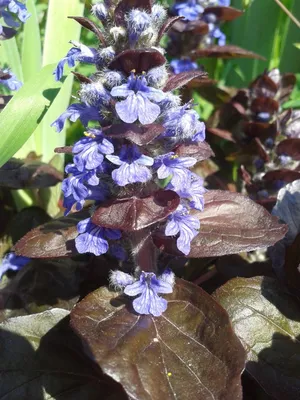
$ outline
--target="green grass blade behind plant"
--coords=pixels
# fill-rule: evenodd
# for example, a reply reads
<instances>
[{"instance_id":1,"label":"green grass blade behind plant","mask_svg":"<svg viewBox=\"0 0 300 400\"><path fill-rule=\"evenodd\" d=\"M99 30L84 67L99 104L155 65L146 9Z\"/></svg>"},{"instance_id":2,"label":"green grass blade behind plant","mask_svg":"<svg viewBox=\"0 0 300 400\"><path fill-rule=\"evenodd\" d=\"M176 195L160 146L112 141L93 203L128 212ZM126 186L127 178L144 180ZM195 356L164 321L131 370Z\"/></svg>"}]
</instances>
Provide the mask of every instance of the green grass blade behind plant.
<instances>
[{"instance_id":1,"label":"green grass blade behind plant","mask_svg":"<svg viewBox=\"0 0 300 400\"><path fill-rule=\"evenodd\" d=\"M24 25L24 33L22 47L22 66L24 81L25 82L37 73L41 69L42 65L42 60L41 39L40 34L39 23L35 4L35 0L27 0L26 4L27 8L31 15Z\"/></svg>"},{"instance_id":2,"label":"green grass blade behind plant","mask_svg":"<svg viewBox=\"0 0 300 400\"><path fill-rule=\"evenodd\" d=\"M80 37L81 26L73 20L68 19L68 16L83 16L84 4L81 0L49 0L44 46L43 59L43 66L52 63L58 63L64 57L71 47L69 41L74 40L78 41ZM65 137L66 133L65 129L60 133L56 133L50 125L59 115L65 111L69 104L72 90L73 81L73 77L71 74L66 80L60 93L57 97L43 121L35 133L36 146L44 161L48 163L51 159L55 163L55 167L61 170L63 169L64 161L63 155L56 156L53 160L55 147L62 146L65 144ZM55 216L59 210L57 205L61 192L60 184L54 187L46 190L42 190L41 196L43 199L45 209L51 216Z\"/></svg>"},{"instance_id":3,"label":"green grass blade behind plant","mask_svg":"<svg viewBox=\"0 0 300 400\"><path fill-rule=\"evenodd\" d=\"M274 34L277 29L277 24L281 11L277 4L272 0L253 0L245 12L243 16L230 23L228 38L231 44L237 45L246 49L257 53L265 57L268 61L242 59L229 61L231 65L231 74L228 75L227 83L228 85L241 87L248 84L249 82L266 68L268 68L270 60L272 56L274 40ZM243 8L243 0L232 0L232 6L241 9ZM238 74L234 72L236 68L240 70ZM244 76L244 81L240 78Z\"/></svg>"},{"instance_id":4,"label":"green grass blade behind plant","mask_svg":"<svg viewBox=\"0 0 300 400\"><path fill-rule=\"evenodd\" d=\"M1 41L0 52L1 67L2 66L9 67L14 74L16 75L19 80L23 82L23 74L20 56L15 37L11 39L3 41Z\"/></svg>"},{"instance_id":5,"label":"green grass blade behind plant","mask_svg":"<svg viewBox=\"0 0 300 400\"><path fill-rule=\"evenodd\" d=\"M14 96L1 113L0 118L0 130L1 134L0 155L0 167L14 155L17 151L26 141L34 131L42 119L46 114L48 109L59 92L62 85L60 82L53 82L52 77L52 70L55 65L50 65L45 67L34 77L27 82Z\"/></svg>"}]
</instances>

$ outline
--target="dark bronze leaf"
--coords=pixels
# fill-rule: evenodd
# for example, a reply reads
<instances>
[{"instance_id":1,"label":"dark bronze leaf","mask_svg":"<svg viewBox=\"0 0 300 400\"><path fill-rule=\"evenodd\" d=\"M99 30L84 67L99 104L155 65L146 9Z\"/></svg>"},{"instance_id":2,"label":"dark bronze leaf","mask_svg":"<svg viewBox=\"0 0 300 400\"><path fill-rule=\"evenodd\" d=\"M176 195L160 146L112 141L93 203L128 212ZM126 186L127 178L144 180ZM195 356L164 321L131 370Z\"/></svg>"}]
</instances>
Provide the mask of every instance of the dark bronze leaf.
<instances>
[{"instance_id":1,"label":"dark bronze leaf","mask_svg":"<svg viewBox=\"0 0 300 400\"><path fill-rule=\"evenodd\" d=\"M187 84L194 79L203 80L205 81L208 75L207 73L199 70L197 71L193 71L183 72L178 74L174 74L170 76L163 90L165 92L171 91L179 88L186 85Z\"/></svg>"},{"instance_id":2,"label":"dark bronze leaf","mask_svg":"<svg viewBox=\"0 0 300 400\"><path fill-rule=\"evenodd\" d=\"M64 146L62 147L58 147L54 149L55 154L56 153L71 154L72 154L72 152L73 146Z\"/></svg>"},{"instance_id":3,"label":"dark bronze leaf","mask_svg":"<svg viewBox=\"0 0 300 400\"><path fill-rule=\"evenodd\" d=\"M82 211L77 213L51 221L32 230L16 243L14 247L16 254L32 258L47 258L70 257L78 253L75 247L75 239L78 235L77 228L77 224L82 220L89 217L89 213L86 211Z\"/></svg>"},{"instance_id":4,"label":"dark bronze leaf","mask_svg":"<svg viewBox=\"0 0 300 400\"><path fill-rule=\"evenodd\" d=\"M207 132L217 136L223 139L225 139L232 142L236 142L235 141L231 132L223 129L215 128L207 128Z\"/></svg>"},{"instance_id":5,"label":"dark bronze leaf","mask_svg":"<svg viewBox=\"0 0 300 400\"><path fill-rule=\"evenodd\" d=\"M162 316L156 317L135 314L126 298L102 288L92 293L85 298L73 309L71 317L71 326L81 338L89 355L105 373L121 383L130 398L142 400L158 399L237 400L242 399L240 375L244 367L244 351L239 341L233 333L228 317L221 307L203 290L189 282L178 280L171 295L166 296L168 300L168 308Z\"/></svg>"},{"instance_id":6,"label":"dark bronze leaf","mask_svg":"<svg viewBox=\"0 0 300 400\"><path fill-rule=\"evenodd\" d=\"M238 193L223 191L213 190L204 195L205 201L204 211L192 213L200 219L200 232L194 239L191 244L191 250L189 257L194 258L211 257L250 251L260 248L270 246L282 239L287 231L287 225L279 224L277 218L269 214L265 209L246 197ZM155 232L154 237L155 244L163 250L172 254L176 246L175 239L165 238Z\"/></svg>"},{"instance_id":7,"label":"dark bronze leaf","mask_svg":"<svg viewBox=\"0 0 300 400\"><path fill-rule=\"evenodd\" d=\"M300 171L291 170L287 169L280 169L278 170L270 171L265 174L263 178L266 182L280 180L285 182L288 183L292 182L295 180L300 179Z\"/></svg>"},{"instance_id":8,"label":"dark bronze leaf","mask_svg":"<svg viewBox=\"0 0 300 400\"><path fill-rule=\"evenodd\" d=\"M250 85L249 87L256 96L261 96L274 97L276 94L278 90L278 85L266 74L268 73L264 73L256 78Z\"/></svg>"},{"instance_id":9,"label":"dark bronze leaf","mask_svg":"<svg viewBox=\"0 0 300 400\"><path fill-rule=\"evenodd\" d=\"M247 136L254 137L258 137L262 139L262 140L266 139L270 137L273 138L276 136L277 132L277 124L275 123L270 124L266 123L254 122L246 122L244 126L244 131Z\"/></svg>"},{"instance_id":10,"label":"dark bronze leaf","mask_svg":"<svg viewBox=\"0 0 300 400\"><path fill-rule=\"evenodd\" d=\"M71 71L73 75L77 78L80 83L92 83L92 80L89 78L77 72Z\"/></svg>"},{"instance_id":11,"label":"dark bronze leaf","mask_svg":"<svg viewBox=\"0 0 300 400\"><path fill-rule=\"evenodd\" d=\"M281 76L280 87L280 94L279 99L281 103L282 103L288 100L296 84L296 78L295 74L290 73L286 73Z\"/></svg>"},{"instance_id":12,"label":"dark bronze leaf","mask_svg":"<svg viewBox=\"0 0 300 400\"><path fill-rule=\"evenodd\" d=\"M166 59L160 52L156 50L148 49L150 50L126 50L117 55L114 59L109 65L110 70L111 69L125 72L128 76L134 69L136 73L140 74L145 71L145 72L152 68L160 66L166 64Z\"/></svg>"},{"instance_id":13,"label":"dark bronze leaf","mask_svg":"<svg viewBox=\"0 0 300 400\"><path fill-rule=\"evenodd\" d=\"M172 29L180 33L184 32L188 32L191 34L206 35L209 31L209 27L207 23L203 21L198 20L194 21L188 21L178 20L173 24Z\"/></svg>"},{"instance_id":14,"label":"dark bronze leaf","mask_svg":"<svg viewBox=\"0 0 300 400\"><path fill-rule=\"evenodd\" d=\"M43 163L39 162L24 162L20 160L16 159L12 159L9 161L0 168L0 186L9 188L13 189L32 188L44 188L53 186L62 181L63 177L63 174L55 168L48 164Z\"/></svg>"},{"instance_id":15,"label":"dark bronze leaf","mask_svg":"<svg viewBox=\"0 0 300 400\"><path fill-rule=\"evenodd\" d=\"M170 30L174 24L178 21L184 19L184 17L180 16L176 16L174 17L168 18L165 22L161 27L159 31L156 44L158 45L163 35L168 32L169 28Z\"/></svg>"},{"instance_id":16,"label":"dark bronze leaf","mask_svg":"<svg viewBox=\"0 0 300 400\"><path fill-rule=\"evenodd\" d=\"M139 9L147 11L151 13L152 8L151 1L152 0L121 0L115 9L114 14L114 18L117 25L124 25L125 23L125 16L132 8Z\"/></svg>"},{"instance_id":17,"label":"dark bronze leaf","mask_svg":"<svg viewBox=\"0 0 300 400\"><path fill-rule=\"evenodd\" d=\"M276 152L279 155L283 154L291 157L295 160L299 161L300 159L300 139L296 138L290 138L292 139L288 139L284 140L277 145Z\"/></svg>"},{"instance_id":18,"label":"dark bronze leaf","mask_svg":"<svg viewBox=\"0 0 300 400\"><path fill-rule=\"evenodd\" d=\"M208 159L214 156L214 152L213 151L207 142L199 142L196 144L182 144L180 145L174 150L177 155L181 157L192 157L196 158L198 163L199 162Z\"/></svg>"},{"instance_id":19,"label":"dark bronze leaf","mask_svg":"<svg viewBox=\"0 0 300 400\"><path fill-rule=\"evenodd\" d=\"M253 100L250 107L252 112L257 113L266 112L271 114L271 115L278 111L280 105L279 105L278 101L268 97L260 97Z\"/></svg>"},{"instance_id":20,"label":"dark bronze leaf","mask_svg":"<svg viewBox=\"0 0 300 400\"><path fill-rule=\"evenodd\" d=\"M237 46L231 45L219 46L215 45L208 48L195 50L191 54L191 58L196 59L200 57L214 57L227 59L236 58L247 58L265 60L265 58L255 53L241 48Z\"/></svg>"},{"instance_id":21,"label":"dark bronze leaf","mask_svg":"<svg viewBox=\"0 0 300 400\"><path fill-rule=\"evenodd\" d=\"M147 227L163 220L178 207L180 200L179 196L174 192L170 190L159 190L152 195L144 198L138 198L134 196L129 199L114 200L101 207L97 208L92 217L92 222L101 226L114 229L118 229L129 232L139 230Z\"/></svg>"},{"instance_id":22,"label":"dark bronze leaf","mask_svg":"<svg viewBox=\"0 0 300 400\"><path fill-rule=\"evenodd\" d=\"M106 46L106 41L104 35L94 22L85 17L70 16L67 18L73 19L79 23L82 26L95 34L101 43L105 46Z\"/></svg>"},{"instance_id":23,"label":"dark bronze leaf","mask_svg":"<svg viewBox=\"0 0 300 400\"><path fill-rule=\"evenodd\" d=\"M203 13L204 16L208 14L213 14L221 21L231 21L243 15L243 11L237 9L232 7L214 6L216 7L206 7Z\"/></svg>"},{"instance_id":24,"label":"dark bronze leaf","mask_svg":"<svg viewBox=\"0 0 300 400\"><path fill-rule=\"evenodd\" d=\"M280 400L286 399L293 400L299 400L300 382L299 370L300 364L298 355L300 351L300 321L299 302L288 293L287 289L274 279L266 277L257 277L253 278L237 278L229 281L214 293L214 297L227 311L232 322L235 332L242 342L247 353L246 370L262 387L273 399Z\"/></svg>"},{"instance_id":25,"label":"dark bronze leaf","mask_svg":"<svg viewBox=\"0 0 300 400\"><path fill-rule=\"evenodd\" d=\"M106 136L111 138L120 139L124 138L137 145L140 146L146 145L150 143L156 138L163 133L165 129L162 125L158 124L154 124L144 125L139 126L135 124L128 124L122 123L124 124L115 124L105 128L103 128L103 131Z\"/></svg>"}]
</instances>

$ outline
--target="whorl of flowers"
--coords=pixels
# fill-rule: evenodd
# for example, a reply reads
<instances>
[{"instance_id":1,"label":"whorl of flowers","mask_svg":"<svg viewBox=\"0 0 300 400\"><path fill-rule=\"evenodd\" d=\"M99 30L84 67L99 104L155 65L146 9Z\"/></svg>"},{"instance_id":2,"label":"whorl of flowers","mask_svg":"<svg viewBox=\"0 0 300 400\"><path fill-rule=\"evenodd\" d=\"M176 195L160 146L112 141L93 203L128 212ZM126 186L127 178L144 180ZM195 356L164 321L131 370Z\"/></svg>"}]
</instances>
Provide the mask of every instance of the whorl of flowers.
<instances>
[{"instance_id":1,"label":"whorl of flowers","mask_svg":"<svg viewBox=\"0 0 300 400\"><path fill-rule=\"evenodd\" d=\"M23 2L15 0L0 0L0 40L6 40L12 37L17 33L16 29L20 27L20 22L25 23L30 16L30 15L27 11L26 6ZM13 91L17 90L23 85L9 69L5 68L6 69L0 69L0 84L6 86L9 90Z\"/></svg>"},{"instance_id":2,"label":"whorl of flowers","mask_svg":"<svg viewBox=\"0 0 300 400\"><path fill-rule=\"evenodd\" d=\"M198 68L196 63L190 59L189 54L192 50L198 47L208 47L216 43L220 46L224 46L226 42L226 35L220 30L221 21L215 8L210 10L210 7L228 7L230 4L230 0L189 0L183 1L177 0L170 10L171 15L183 17L183 19L176 24L170 34L170 38L169 49L171 54L175 57L170 64L174 73L177 74L181 72L194 70ZM198 24L201 29L195 29ZM176 57L180 54L180 58Z\"/></svg>"},{"instance_id":3,"label":"whorl of flowers","mask_svg":"<svg viewBox=\"0 0 300 400\"><path fill-rule=\"evenodd\" d=\"M105 31L97 34L102 39L99 48L91 48L73 41L73 47L59 63L54 73L56 79L61 79L65 63L72 67L78 62L94 63L96 71L90 78L79 76L82 83L78 95L79 102L71 105L52 125L60 133L67 119L73 122L79 119L86 128L85 136L75 143L72 149L73 163L66 166L66 171L69 175L63 182L64 203L67 213L81 210L87 202L94 201L95 205L90 210L91 216L78 224L77 229L76 247L79 253L92 253L96 255L108 253L122 259L126 258L124 241L132 239L132 234L123 229L121 221L118 228L101 223L100 210L108 204L117 205L136 195L141 199L148 199L157 194L172 195L176 202L175 208L157 223L146 223L150 232L159 231L166 236L176 236L178 250L188 256L191 242L198 233L200 226L199 220L192 215L191 210L203 210L204 204L203 196L205 192L202 179L189 170L197 163L197 158L176 154L179 148L198 145L205 140L205 127L190 103L181 105L181 98L172 91L166 90L166 85L170 77L162 49L158 47L159 33L167 17L165 9L158 4L146 9L128 8L124 11L119 5L116 9L109 8L102 2L92 7L93 14L104 24ZM114 272L111 279L113 285L124 290L125 294L132 296L141 295L132 302L135 311L142 314L160 315L166 308L166 301L156 293L171 293L174 282L174 273L166 272L156 277L156 265L152 265L150 270L144 270L143 265L136 265L135 278L119 271ZM133 255L138 250L132 246Z\"/></svg>"}]
</instances>

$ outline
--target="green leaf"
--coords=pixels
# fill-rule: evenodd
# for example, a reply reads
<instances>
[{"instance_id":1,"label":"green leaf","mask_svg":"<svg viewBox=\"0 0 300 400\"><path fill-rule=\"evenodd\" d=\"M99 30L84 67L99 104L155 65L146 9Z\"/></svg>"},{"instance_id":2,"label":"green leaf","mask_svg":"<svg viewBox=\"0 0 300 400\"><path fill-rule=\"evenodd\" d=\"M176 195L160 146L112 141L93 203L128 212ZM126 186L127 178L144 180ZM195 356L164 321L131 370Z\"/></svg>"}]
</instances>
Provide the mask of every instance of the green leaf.
<instances>
[{"instance_id":1,"label":"green leaf","mask_svg":"<svg viewBox=\"0 0 300 400\"><path fill-rule=\"evenodd\" d=\"M40 73L31 79L15 94L13 98L5 108L1 114L0 119L1 145L0 146L0 167L12 157L31 135L39 124L47 112L49 107L59 93L62 83L53 81L52 73L54 66L50 64L41 70Z\"/></svg>"},{"instance_id":2,"label":"green leaf","mask_svg":"<svg viewBox=\"0 0 300 400\"><path fill-rule=\"evenodd\" d=\"M1 41L0 52L1 67L2 65L9 67L21 82L23 82L23 74L20 56L17 45L16 38L10 39L5 41Z\"/></svg>"},{"instance_id":3,"label":"green leaf","mask_svg":"<svg viewBox=\"0 0 300 400\"><path fill-rule=\"evenodd\" d=\"M269 394L278 400L286 399L293 400L299 400L300 384L300 315L299 302L288 294L287 290L275 279L256 277L251 279L237 278L230 281L216 291L214 297L227 311L237 335L242 342L247 352L247 360L246 369L263 388Z\"/></svg>"},{"instance_id":4,"label":"green leaf","mask_svg":"<svg viewBox=\"0 0 300 400\"><path fill-rule=\"evenodd\" d=\"M39 23L35 4L35 0L27 0L26 4L27 8L31 15L24 25L24 34L22 48L22 66L24 81L25 82L39 72L42 66L41 39L40 34Z\"/></svg>"},{"instance_id":5,"label":"green leaf","mask_svg":"<svg viewBox=\"0 0 300 400\"><path fill-rule=\"evenodd\" d=\"M182 280L178 280L172 294L168 296L168 308L159 318L148 315L138 315L132 309L131 301L117 293L102 288L90 294L73 309L71 316L71 325L85 342L88 356L92 358L104 372L122 384L130 398L145 400L153 399L184 400L192 399L203 400L213 399L218 400L238 400L242 398L240 379L241 372L244 367L244 352L240 343L233 333L226 313L210 296L197 286Z\"/></svg>"},{"instance_id":6,"label":"green leaf","mask_svg":"<svg viewBox=\"0 0 300 400\"><path fill-rule=\"evenodd\" d=\"M26 399L37 400L80 400L84 399L99 400L99 395L102 400L127 400L121 387L95 369L92 363L80 356L80 343L78 339L69 328L68 311L57 308L37 314L12 318L0 325L1 364L0 369L1 376L0 387L1 397L6 400Z\"/></svg>"}]
</instances>

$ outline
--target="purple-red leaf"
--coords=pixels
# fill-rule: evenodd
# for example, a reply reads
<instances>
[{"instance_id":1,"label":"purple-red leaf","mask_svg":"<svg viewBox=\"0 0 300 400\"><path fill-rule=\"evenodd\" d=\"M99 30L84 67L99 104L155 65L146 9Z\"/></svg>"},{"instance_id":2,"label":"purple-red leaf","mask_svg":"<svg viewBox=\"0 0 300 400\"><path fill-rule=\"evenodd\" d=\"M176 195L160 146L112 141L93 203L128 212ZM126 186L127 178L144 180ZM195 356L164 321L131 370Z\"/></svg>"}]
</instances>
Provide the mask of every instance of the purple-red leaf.
<instances>
[{"instance_id":1,"label":"purple-red leaf","mask_svg":"<svg viewBox=\"0 0 300 400\"><path fill-rule=\"evenodd\" d=\"M158 124L152 124L139 126L135 124L128 124L122 123L124 124L115 124L103 129L104 134L108 137L119 139L123 138L128 140L133 143L139 146L146 145L150 143L157 137L163 133L165 129L162 125Z\"/></svg>"},{"instance_id":2,"label":"purple-red leaf","mask_svg":"<svg viewBox=\"0 0 300 400\"><path fill-rule=\"evenodd\" d=\"M224 191L212 190L204 195L205 201L204 212L195 212L193 215L198 217L200 221L200 232L194 239L191 244L191 250L188 257L195 258L218 256L229 254L234 254L270 246L282 239L287 231L287 226L279 223L277 218L269 214L265 209L248 198L238 193ZM176 245L176 239L165 238L160 234L154 234L154 241L157 246L168 253L173 253Z\"/></svg>"},{"instance_id":3,"label":"purple-red leaf","mask_svg":"<svg viewBox=\"0 0 300 400\"><path fill-rule=\"evenodd\" d=\"M80 83L92 83L92 80L84 75L81 74L77 72L73 71L71 71L73 75L77 78Z\"/></svg>"},{"instance_id":4,"label":"purple-red leaf","mask_svg":"<svg viewBox=\"0 0 300 400\"><path fill-rule=\"evenodd\" d=\"M132 8L139 9L147 11L151 13L152 6L151 5L151 0L121 0L115 9L114 14L114 18L117 25L124 25L125 21L125 16Z\"/></svg>"},{"instance_id":5,"label":"purple-red leaf","mask_svg":"<svg viewBox=\"0 0 300 400\"><path fill-rule=\"evenodd\" d=\"M106 205L99 207L94 213L92 219L93 223L107 228L118 229L131 232L145 228L155 223L162 221L178 207L180 200L179 196L174 192L170 190L159 190L152 195L144 198L138 198L134 196L129 199L114 200Z\"/></svg>"},{"instance_id":6,"label":"purple-red leaf","mask_svg":"<svg viewBox=\"0 0 300 400\"><path fill-rule=\"evenodd\" d=\"M276 136L277 132L277 124L275 123L272 124L255 122L246 122L244 126L244 131L246 135L253 137L258 137L262 139L266 139L269 137L273 138Z\"/></svg>"},{"instance_id":7,"label":"purple-red leaf","mask_svg":"<svg viewBox=\"0 0 300 400\"><path fill-rule=\"evenodd\" d=\"M94 33L102 44L105 46L106 46L106 41L104 35L94 22L85 17L70 16L67 18L73 19L80 24L80 25Z\"/></svg>"},{"instance_id":8,"label":"purple-red leaf","mask_svg":"<svg viewBox=\"0 0 300 400\"><path fill-rule=\"evenodd\" d=\"M200 49L193 51L191 54L192 59L196 59L200 57L208 57L228 59L235 58L247 58L265 60L265 58L255 53L241 48L237 46L231 45L219 46L215 45L208 48Z\"/></svg>"},{"instance_id":9,"label":"purple-red leaf","mask_svg":"<svg viewBox=\"0 0 300 400\"><path fill-rule=\"evenodd\" d=\"M109 68L112 69L122 71L129 75L134 69L138 75L139 74L152 68L164 65L166 61L165 57L157 50L150 49L148 50L126 50L118 54L110 64L109 63Z\"/></svg>"},{"instance_id":10,"label":"purple-red leaf","mask_svg":"<svg viewBox=\"0 0 300 400\"><path fill-rule=\"evenodd\" d=\"M186 156L195 158L198 162L202 161L214 156L214 153L211 148L207 142L199 142L196 144L182 144L180 145L174 150L177 155L181 157L185 157Z\"/></svg>"},{"instance_id":11,"label":"purple-red leaf","mask_svg":"<svg viewBox=\"0 0 300 400\"><path fill-rule=\"evenodd\" d=\"M186 85L187 84L194 79L203 80L205 81L208 75L207 73L199 70L198 71L196 70L197 71L192 71L182 72L178 74L174 74L170 76L163 90L165 92L171 91L179 88Z\"/></svg>"},{"instance_id":12,"label":"purple-red leaf","mask_svg":"<svg viewBox=\"0 0 300 400\"><path fill-rule=\"evenodd\" d=\"M158 45L163 35L168 32L169 29L178 21L184 19L184 17L180 16L176 16L168 19L166 21L161 27L159 31L156 44Z\"/></svg>"},{"instance_id":13,"label":"purple-red leaf","mask_svg":"<svg viewBox=\"0 0 300 400\"><path fill-rule=\"evenodd\" d=\"M217 19L221 21L231 21L243 15L243 11L236 9L237 8L218 6L214 6L216 7L208 7L204 9L203 15L212 14L216 15Z\"/></svg>"},{"instance_id":14,"label":"purple-red leaf","mask_svg":"<svg viewBox=\"0 0 300 400\"><path fill-rule=\"evenodd\" d=\"M207 132L217 136L223 139L225 139L232 142L236 142L235 141L231 132L223 129L215 128L207 128Z\"/></svg>"},{"instance_id":15,"label":"purple-red leaf","mask_svg":"<svg viewBox=\"0 0 300 400\"><path fill-rule=\"evenodd\" d=\"M54 149L54 152L57 153L68 154L72 154L72 151L73 147L71 146L65 146L61 147L58 147Z\"/></svg>"},{"instance_id":16,"label":"purple-red leaf","mask_svg":"<svg viewBox=\"0 0 300 400\"><path fill-rule=\"evenodd\" d=\"M280 155L282 154L287 155L298 161L300 160L300 139L296 138L292 138L290 139L286 139L279 143L276 149L277 154Z\"/></svg>"},{"instance_id":17,"label":"purple-red leaf","mask_svg":"<svg viewBox=\"0 0 300 400\"><path fill-rule=\"evenodd\" d=\"M78 254L78 253L75 247L75 239L78 235L77 226L78 222L89 217L89 213L86 211L83 211L51 221L32 230L16 243L14 247L16 254L32 258L46 258L69 257Z\"/></svg>"},{"instance_id":18,"label":"purple-red leaf","mask_svg":"<svg viewBox=\"0 0 300 400\"><path fill-rule=\"evenodd\" d=\"M71 326L81 338L87 351L87 355L93 359L104 373L112 377L121 384L131 399L145 400L156 399L238 400L242 399L240 376L244 367L245 353L241 344L233 332L226 312L203 290L189 282L177 280L173 293L167 296L169 306L162 316L139 315L132 311L131 300L102 288L88 295L73 310L71 316Z\"/></svg>"},{"instance_id":19,"label":"purple-red leaf","mask_svg":"<svg viewBox=\"0 0 300 400\"><path fill-rule=\"evenodd\" d=\"M296 298L290 295L287 289L276 280L268 277L256 277L254 278L237 278L229 281L215 292L214 297L227 311L232 322L234 331L240 339L247 353L246 370L263 388L273 399L280 400L286 399L291 400L298 400L300 388L299 364L300 342L300 320L299 303Z\"/></svg>"},{"instance_id":20,"label":"purple-red leaf","mask_svg":"<svg viewBox=\"0 0 300 400\"><path fill-rule=\"evenodd\" d=\"M184 32L188 32L192 34L196 34L203 35L207 34L209 31L209 27L207 23L203 21L199 20L191 21L187 21L179 20L179 19L174 23L172 28L176 31L180 33Z\"/></svg>"},{"instance_id":21,"label":"purple-red leaf","mask_svg":"<svg viewBox=\"0 0 300 400\"><path fill-rule=\"evenodd\" d=\"M281 170L276 170L267 172L264 176L263 179L268 182L273 181L279 180L283 181L287 183L293 182L295 180L300 179L300 171L285 169L279 169Z\"/></svg>"},{"instance_id":22,"label":"purple-red leaf","mask_svg":"<svg viewBox=\"0 0 300 400\"><path fill-rule=\"evenodd\" d=\"M278 101L268 97L260 97L255 99L254 99L252 103L251 104L251 111L255 113L266 112L272 114L278 111L279 107L279 105Z\"/></svg>"}]
</instances>

